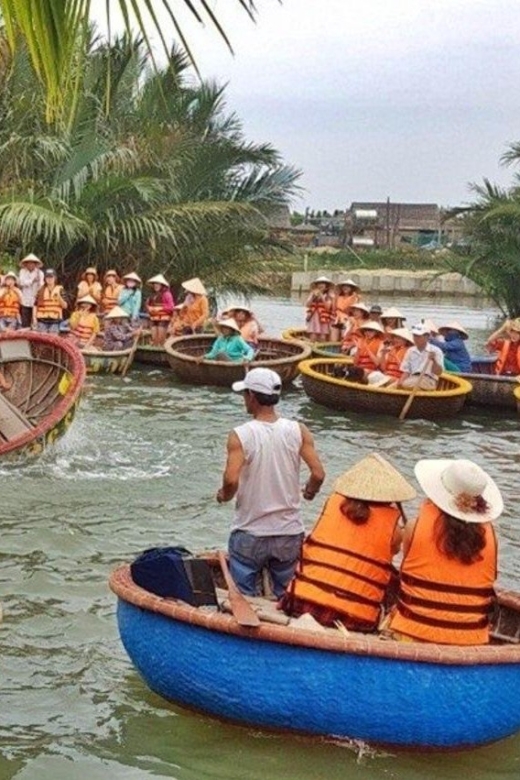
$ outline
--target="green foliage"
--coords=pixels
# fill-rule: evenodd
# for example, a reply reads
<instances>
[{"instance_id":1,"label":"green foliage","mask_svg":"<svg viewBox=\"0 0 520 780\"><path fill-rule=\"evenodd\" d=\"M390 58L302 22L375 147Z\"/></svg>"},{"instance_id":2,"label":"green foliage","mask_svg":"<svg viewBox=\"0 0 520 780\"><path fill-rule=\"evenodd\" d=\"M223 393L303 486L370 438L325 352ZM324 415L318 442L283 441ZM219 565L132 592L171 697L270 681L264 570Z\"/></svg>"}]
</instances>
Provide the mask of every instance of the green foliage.
<instances>
[{"instance_id":1,"label":"green foliage","mask_svg":"<svg viewBox=\"0 0 520 780\"><path fill-rule=\"evenodd\" d=\"M420 270L441 269L444 261L440 259L446 256L445 249L441 253L422 251L413 247L407 247L398 250L386 249L365 250L358 252L352 252L347 249L336 251L300 251L284 261L284 265L294 271L302 271L305 261L303 256L307 255L307 267L309 271L327 269L332 271L344 269L353 269L358 268L375 269L386 268L400 270Z\"/></svg>"}]
</instances>

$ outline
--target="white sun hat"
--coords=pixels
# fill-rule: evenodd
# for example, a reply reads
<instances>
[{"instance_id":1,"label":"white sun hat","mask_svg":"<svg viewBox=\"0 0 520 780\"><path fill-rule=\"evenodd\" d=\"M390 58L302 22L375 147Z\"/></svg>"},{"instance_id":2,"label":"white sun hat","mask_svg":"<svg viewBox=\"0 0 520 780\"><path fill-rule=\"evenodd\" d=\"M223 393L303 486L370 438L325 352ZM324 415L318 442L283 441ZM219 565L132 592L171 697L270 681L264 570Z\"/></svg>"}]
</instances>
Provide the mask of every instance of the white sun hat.
<instances>
[{"instance_id":1,"label":"white sun hat","mask_svg":"<svg viewBox=\"0 0 520 780\"><path fill-rule=\"evenodd\" d=\"M478 465L467 459L425 459L417 462L414 470L419 483L428 498L445 513L469 523L482 523L494 521L502 514L504 507L500 490L492 478Z\"/></svg>"},{"instance_id":2,"label":"white sun hat","mask_svg":"<svg viewBox=\"0 0 520 780\"><path fill-rule=\"evenodd\" d=\"M78 299L76 303L78 304L85 303L92 305L98 305L98 303L91 295L87 295L83 297Z\"/></svg>"},{"instance_id":3,"label":"white sun hat","mask_svg":"<svg viewBox=\"0 0 520 780\"><path fill-rule=\"evenodd\" d=\"M228 318L217 321L215 324L219 328L226 327L231 329L239 333L240 333L240 328L236 321L232 318Z\"/></svg>"},{"instance_id":4,"label":"white sun hat","mask_svg":"<svg viewBox=\"0 0 520 780\"><path fill-rule=\"evenodd\" d=\"M43 265L42 261L35 254L31 253L26 256L20 261L20 265L22 265L29 262L35 263L38 267L42 267Z\"/></svg>"},{"instance_id":5,"label":"white sun hat","mask_svg":"<svg viewBox=\"0 0 520 780\"><path fill-rule=\"evenodd\" d=\"M147 284L152 284L156 283L168 287L170 286L168 282L162 274L159 274L147 280Z\"/></svg>"},{"instance_id":6,"label":"white sun hat","mask_svg":"<svg viewBox=\"0 0 520 780\"><path fill-rule=\"evenodd\" d=\"M384 330L382 326L379 322L371 320L367 320L357 327L360 330L366 330L368 329L376 331L382 334Z\"/></svg>"},{"instance_id":7,"label":"white sun hat","mask_svg":"<svg viewBox=\"0 0 520 780\"><path fill-rule=\"evenodd\" d=\"M112 318L129 318L130 315L120 306L115 306L105 315L105 319Z\"/></svg>"},{"instance_id":8,"label":"white sun hat","mask_svg":"<svg viewBox=\"0 0 520 780\"><path fill-rule=\"evenodd\" d=\"M407 318L395 307L391 307L384 310L381 315L381 319L386 319L393 318L403 320Z\"/></svg>"},{"instance_id":9,"label":"white sun hat","mask_svg":"<svg viewBox=\"0 0 520 780\"><path fill-rule=\"evenodd\" d=\"M411 332L413 336L423 336L430 335L430 330L426 324L420 324L412 325Z\"/></svg>"},{"instance_id":10,"label":"white sun hat","mask_svg":"<svg viewBox=\"0 0 520 780\"><path fill-rule=\"evenodd\" d=\"M234 392L242 392L246 390L254 391L268 395L280 395L282 384L282 380L278 373L270 369L262 367L250 369L243 380L235 382L231 385Z\"/></svg>"},{"instance_id":11,"label":"white sun hat","mask_svg":"<svg viewBox=\"0 0 520 780\"><path fill-rule=\"evenodd\" d=\"M203 284L199 278L196 277L181 283L181 286L188 292L194 294L203 295L207 295L207 292Z\"/></svg>"},{"instance_id":12,"label":"white sun hat","mask_svg":"<svg viewBox=\"0 0 520 780\"><path fill-rule=\"evenodd\" d=\"M403 327L401 328L397 328L390 331L390 335L395 336L407 341L412 345L414 344L413 336L411 332L408 328Z\"/></svg>"},{"instance_id":13,"label":"white sun hat","mask_svg":"<svg viewBox=\"0 0 520 780\"><path fill-rule=\"evenodd\" d=\"M354 288L359 289L360 285L351 279L349 277L348 279L337 282L336 287L340 287L348 285Z\"/></svg>"},{"instance_id":14,"label":"white sun hat","mask_svg":"<svg viewBox=\"0 0 520 780\"><path fill-rule=\"evenodd\" d=\"M465 328L456 321L451 321L450 323L439 325L439 332L442 332L444 330L454 330L460 333L463 339L468 339L469 335Z\"/></svg>"},{"instance_id":15,"label":"white sun hat","mask_svg":"<svg viewBox=\"0 0 520 780\"><path fill-rule=\"evenodd\" d=\"M325 283L330 286L333 285L333 281L328 278L324 276L322 276L315 279L311 282L311 286L313 286L320 283Z\"/></svg>"},{"instance_id":16,"label":"white sun hat","mask_svg":"<svg viewBox=\"0 0 520 780\"><path fill-rule=\"evenodd\" d=\"M356 464L338 478L334 486L334 491L350 498L367 501L380 502L398 502L413 499L416 495L416 491L410 483L382 456L377 453L371 453Z\"/></svg>"},{"instance_id":17,"label":"white sun hat","mask_svg":"<svg viewBox=\"0 0 520 780\"><path fill-rule=\"evenodd\" d=\"M355 308L360 310L368 314L370 313L370 310L366 304L362 302L355 302L357 303L350 304L349 308Z\"/></svg>"},{"instance_id":18,"label":"white sun hat","mask_svg":"<svg viewBox=\"0 0 520 780\"><path fill-rule=\"evenodd\" d=\"M126 274L121 278L124 280L131 280L135 281L140 284L142 284L142 281L140 277L135 272L131 272L127 274Z\"/></svg>"}]
</instances>

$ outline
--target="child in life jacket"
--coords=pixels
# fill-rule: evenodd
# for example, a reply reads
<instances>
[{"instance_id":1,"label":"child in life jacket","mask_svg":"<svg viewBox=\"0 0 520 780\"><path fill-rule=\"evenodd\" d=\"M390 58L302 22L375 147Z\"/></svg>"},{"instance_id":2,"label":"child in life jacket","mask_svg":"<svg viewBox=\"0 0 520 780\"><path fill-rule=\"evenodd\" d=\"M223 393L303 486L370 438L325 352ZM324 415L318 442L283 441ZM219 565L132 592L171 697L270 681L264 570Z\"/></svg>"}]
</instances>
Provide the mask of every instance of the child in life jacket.
<instances>
[{"instance_id":1,"label":"child in life jacket","mask_svg":"<svg viewBox=\"0 0 520 780\"><path fill-rule=\"evenodd\" d=\"M105 317L104 322L103 343L102 350L107 351L125 350L131 348L135 339L140 331L134 331L130 323L129 315L120 306L114 306Z\"/></svg>"},{"instance_id":2,"label":"child in life jacket","mask_svg":"<svg viewBox=\"0 0 520 780\"><path fill-rule=\"evenodd\" d=\"M111 311L111 309L118 305L119 296L123 288L116 271L112 269L107 271L104 277L101 302L101 310L104 315Z\"/></svg>"},{"instance_id":3,"label":"child in life jacket","mask_svg":"<svg viewBox=\"0 0 520 780\"><path fill-rule=\"evenodd\" d=\"M148 282L152 287L152 295L147 299L146 308L150 318L151 340L152 346L162 346L166 339L171 318L174 311L175 302L171 293L169 283L161 273L149 279Z\"/></svg>"},{"instance_id":4,"label":"child in life jacket","mask_svg":"<svg viewBox=\"0 0 520 780\"><path fill-rule=\"evenodd\" d=\"M320 277L311 282L311 292L306 302L306 327L310 340L322 342L330 340L330 335L331 323L333 318L334 308L333 282L325 277Z\"/></svg>"},{"instance_id":5,"label":"child in life jacket","mask_svg":"<svg viewBox=\"0 0 520 780\"><path fill-rule=\"evenodd\" d=\"M383 336L384 332L382 326L377 321L368 320L360 325L358 328L360 335L357 340L354 351L354 364L361 367L369 372L379 368L379 351L383 341Z\"/></svg>"},{"instance_id":6,"label":"child in life jacket","mask_svg":"<svg viewBox=\"0 0 520 780\"><path fill-rule=\"evenodd\" d=\"M85 296L77 301L77 305L75 310L70 317L69 324L70 332L69 336L77 345L81 349L91 349L94 345L96 338L100 331L100 322L96 313L97 303L91 296Z\"/></svg>"},{"instance_id":7,"label":"child in life jacket","mask_svg":"<svg viewBox=\"0 0 520 780\"><path fill-rule=\"evenodd\" d=\"M340 341L346 323L348 320L351 306L359 302L361 298L359 287L351 278L339 282L335 288L334 314L331 326L331 341Z\"/></svg>"},{"instance_id":8,"label":"child in life jacket","mask_svg":"<svg viewBox=\"0 0 520 780\"><path fill-rule=\"evenodd\" d=\"M495 374L507 376L516 376L520 375L520 318L512 320L507 320L487 339L486 346L490 352L497 352L497 358L495 366Z\"/></svg>"},{"instance_id":9,"label":"child in life jacket","mask_svg":"<svg viewBox=\"0 0 520 780\"><path fill-rule=\"evenodd\" d=\"M100 304L102 296L102 286L98 279L98 273L96 268L92 267L88 267L82 275L77 288L77 302L82 298L89 296L93 297L97 304Z\"/></svg>"},{"instance_id":10,"label":"child in life jacket","mask_svg":"<svg viewBox=\"0 0 520 780\"><path fill-rule=\"evenodd\" d=\"M398 380L403 374L401 367L402 362L409 347L414 345L414 341L412 333L407 328L396 328L395 330L386 333L378 354L380 371L389 377Z\"/></svg>"},{"instance_id":11,"label":"child in life jacket","mask_svg":"<svg viewBox=\"0 0 520 780\"><path fill-rule=\"evenodd\" d=\"M370 318L369 313L369 308L361 301L350 306L347 317L344 321L343 339L341 345L341 352L348 355L352 352L354 347L356 346L361 334L358 327Z\"/></svg>"},{"instance_id":12,"label":"child in life jacket","mask_svg":"<svg viewBox=\"0 0 520 780\"><path fill-rule=\"evenodd\" d=\"M20 326L21 320L22 293L17 286L17 278L15 273L10 271L5 274L0 287L0 331L14 330Z\"/></svg>"}]
</instances>

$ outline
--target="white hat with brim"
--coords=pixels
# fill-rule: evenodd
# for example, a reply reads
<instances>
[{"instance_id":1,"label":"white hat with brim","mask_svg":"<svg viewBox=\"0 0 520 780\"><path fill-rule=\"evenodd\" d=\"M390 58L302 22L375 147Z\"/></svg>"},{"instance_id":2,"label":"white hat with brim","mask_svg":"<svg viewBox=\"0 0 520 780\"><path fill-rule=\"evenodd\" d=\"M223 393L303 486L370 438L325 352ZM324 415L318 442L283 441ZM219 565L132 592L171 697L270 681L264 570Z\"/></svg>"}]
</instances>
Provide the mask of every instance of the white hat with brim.
<instances>
[{"instance_id":1,"label":"white hat with brim","mask_svg":"<svg viewBox=\"0 0 520 780\"><path fill-rule=\"evenodd\" d=\"M406 317L395 307L390 307L382 312L381 319L389 319L393 318L395 319L406 320Z\"/></svg>"},{"instance_id":2,"label":"white hat with brim","mask_svg":"<svg viewBox=\"0 0 520 780\"><path fill-rule=\"evenodd\" d=\"M282 384L282 380L278 373L270 369L262 367L258 367L250 370L246 375L244 379L233 383L231 388L236 392L241 392L248 390L264 394L269 396L280 395Z\"/></svg>"},{"instance_id":3,"label":"white hat with brim","mask_svg":"<svg viewBox=\"0 0 520 780\"><path fill-rule=\"evenodd\" d=\"M439 326L439 332L442 332L444 330L454 330L460 333L463 339L468 339L469 335L463 326L461 326L458 322L454 321L449 323Z\"/></svg>"},{"instance_id":4,"label":"white hat with brim","mask_svg":"<svg viewBox=\"0 0 520 780\"><path fill-rule=\"evenodd\" d=\"M411 330L412 336L429 336L431 331L426 324L418 324L412 326Z\"/></svg>"},{"instance_id":5,"label":"white hat with brim","mask_svg":"<svg viewBox=\"0 0 520 780\"><path fill-rule=\"evenodd\" d=\"M233 303L225 308L225 312L239 311L243 311L252 314L252 311L247 305L243 304L239 304Z\"/></svg>"},{"instance_id":6,"label":"white hat with brim","mask_svg":"<svg viewBox=\"0 0 520 780\"><path fill-rule=\"evenodd\" d=\"M4 279L9 278L13 278L16 282L17 278L17 275L13 271L9 271L4 275Z\"/></svg>"},{"instance_id":7,"label":"white hat with brim","mask_svg":"<svg viewBox=\"0 0 520 780\"><path fill-rule=\"evenodd\" d=\"M418 461L415 467L415 474L420 485L427 497L440 509L445 513L469 523L482 523L494 521L502 514L504 507L500 490L494 481L481 467L469 460L463 459L426 459Z\"/></svg>"},{"instance_id":8,"label":"white hat with brim","mask_svg":"<svg viewBox=\"0 0 520 780\"><path fill-rule=\"evenodd\" d=\"M142 281L140 277L134 272L129 272L131 273L126 274L121 278L124 280L131 280L135 281L140 284L142 284Z\"/></svg>"},{"instance_id":9,"label":"white hat with brim","mask_svg":"<svg viewBox=\"0 0 520 780\"><path fill-rule=\"evenodd\" d=\"M357 303L352 304L348 307L351 309L358 309L368 314L370 313L370 309L365 304L361 302L357 302Z\"/></svg>"},{"instance_id":10,"label":"white hat with brim","mask_svg":"<svg viewBox=\"0 0 520 780\"><path fill-rule=\"evenodd\" d=\"M196 278L190 279L180 284L187 292L194 294L203 295L207 295L207 292L203 284L197 276Z\"/></svg>"},{"instance_id":11,"label":"white hat with brim","mask_svg":"<svg viewBox=\"0 0 520 780\"><path fill-rule=\"evenodd\" d=\"M76 303L79 304L84 304L84 303L97 306L98 304L96 300L95 300L92 296L88 295L78 299Z\"/></svg>"},{"instance_id":12,"label":"white hat with brim","mask_svg":"<svg viewBox=\"0 0 520 780\"><path fill-rule=\"evenodd\" d=\"M406 341L412 345L414 344L413 336L410 330L404 327L400 328L397 328L390 331L390 335L398 337Z\"/></svg>"},{"instance_id":13,"label":"white hat with brim","mask_svg":"<svg viewBox=\"0 0 520 780\"><path fill-rule=\"evenodd\" d=\"M168 282L162 274L159 274L147 280L148 285L149 284L154 284L156 283L168 287L170 286Z\"/></svg>"},{"instance_id":14,"label":"white hat with brim","mask_svg":"<svg viewBox=\"0 0 520 780\"><path fill-rule=\"evenodd\" d=\"M372 453L360 461L338 478L334 486L334 491L350 498L373 502L398 502L413 499L416 495L416 491L413 487L387 460L377 453Z\"/></svg>"},{"instance_id":15,"label":"white hat with brim","mask_svg":"<svg viewBox=\"0 0 520 780\"><path fill-rule=\"evenodd\" d=\"M353 288L359 289L360 285L351 279L349 277L348 279L337 282L336 287L349 286Z\"/></svg>"},{"instance_id":16,"label":"white hat with brim","mask_svg":"<svg viewBox=\"0 0 520 780\"><path fill-rule=\"evenodd\" d=\"M119 306L115 306L105 315L105 319L114 318L129 318L130 316L123 308Z\"/></svg>"},{"instance_id":17,"label":"white hat with brim","mask_svg":"<svg viewBox=\"0 0 520 780\"><path fill-rule=\"evenodd\" d=\"M20 265L22 265L29 262L34 263L41 268L43 265L42 261L34 254L31 253L26 256L20 261Z\"/></svg>"},{"instance_id":18,"label":"white hat with brim","mask_svg":"<svg viewBox=\"0 0 520 780\"><path fill-rule=\"evenodd\" d=\"M382 326L379 322L372 320L367 320L357 327L360 330L371 330L376 331L382 334L384 330Z\"/></svg>"},{"instance_id":19,"label":"white hat with brim","mask_svg":"<svg viewBox=\"0 0 520 780\"><path fill-rule=\"evenodd\" d=\"M216 325L219 329L224 327L229 328L239 333L240 333L240 328L236 321L232 318L225 318L227 319L220 320L216 322Z\"/></svg>"},{"instance_id":20,"label":"white hat with brim","mask_svg":"<svg viewBox=\"0 0 520 780\"><path fill-rule=\"evenodd\" d=\"M332 280L326 277L322 276L315 279L311 282L311 286L314 286L321 283L327 284L328 286L332 286L333 284Z\"/></svg>"}]
</instances>

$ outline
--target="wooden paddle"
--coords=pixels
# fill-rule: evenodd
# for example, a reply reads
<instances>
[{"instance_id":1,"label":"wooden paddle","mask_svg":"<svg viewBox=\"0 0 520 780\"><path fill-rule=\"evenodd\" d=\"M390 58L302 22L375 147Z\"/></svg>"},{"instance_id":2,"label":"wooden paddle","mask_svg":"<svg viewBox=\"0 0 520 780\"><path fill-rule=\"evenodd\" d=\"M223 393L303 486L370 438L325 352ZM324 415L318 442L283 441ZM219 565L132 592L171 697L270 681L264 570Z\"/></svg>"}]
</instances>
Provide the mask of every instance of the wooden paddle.
<instances>
[{"instance_id":1,"label":"wooden paddle","mask_svg":"<svg viewBox=\"0 0 520 780\"><path fill-rule=\"evenodd\" d=\"M239 625L247 627L259 627L261 623L259 618L255 611L238 589L230 573L224 552L219 551L218 556L220 564L228 590L228 594L229 602L233 616Z\"/></svg>"},{"instance_id":2,"label":"wooden paddle","mask_svg":"<svg viewBox=\"0 0 520 780\"><path fill-rule=\"evenodd\" d=\"M399 415L399 419L400 421L404 420L411 406L416 395L420 388L421 379L422 379L425 373L431 362L431 358L427 358L422 368L418 378L417 383L413 388L402 409Z\"/></svg>"},{"instance_id":3,"label":"wooden paddle","mask_svg":"<svg viewBox=\"0 0 520 780\"><path fill-rule=\"evenodd\" d=\"M142 329L138 329L135 335L134 339L133 344L122 372L121 373L121 377L124 378L133 361L138 344L142 331Z\"/></svg>"}]
</instances>

